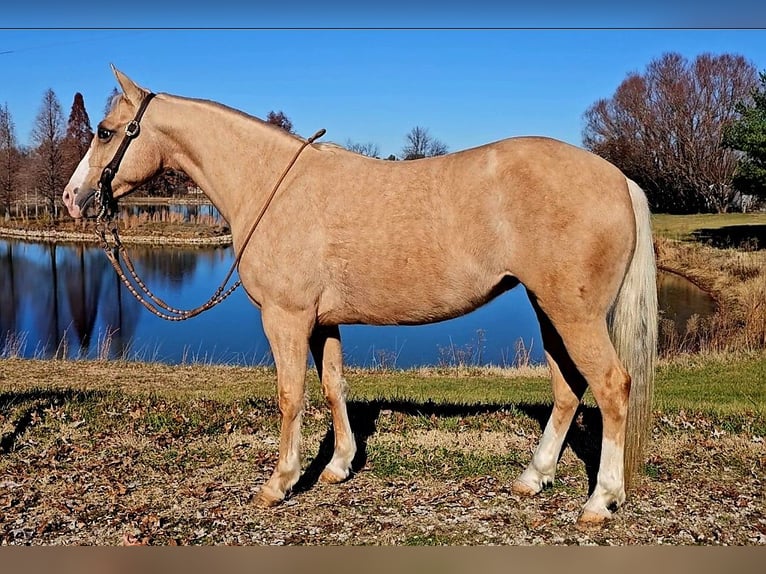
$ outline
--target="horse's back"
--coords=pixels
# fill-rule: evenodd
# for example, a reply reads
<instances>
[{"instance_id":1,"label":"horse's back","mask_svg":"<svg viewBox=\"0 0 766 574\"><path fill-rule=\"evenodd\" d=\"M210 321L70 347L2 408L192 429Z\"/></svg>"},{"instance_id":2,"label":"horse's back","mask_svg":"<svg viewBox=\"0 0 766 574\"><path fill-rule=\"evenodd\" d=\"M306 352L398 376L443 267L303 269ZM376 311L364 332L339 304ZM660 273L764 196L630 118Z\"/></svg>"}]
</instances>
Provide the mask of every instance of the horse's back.
<instances>
[{"instance_id":1,"label":"horse's back","mask_svg":"<svg viewBox=\"0 0 766 574\"><path fill-rule=\"evenodd\" d=\"M632 213L624 176L613 165L586 151L549 138L513 138L441 157L403 162L389 162L364 159L347 162L345 172L333 178L326 198L317 197L317 216L326 232L321 259L331 284L325 299L331 309L324 314L329 322L416 323L448 318L472 310L519 280L534 288L546 283L572 280L581 286L601 275L612 277L623 273L628 251L632 250ZM616 261L614 269L605 269L610 258Z\"/></svg>"}]
</instances>

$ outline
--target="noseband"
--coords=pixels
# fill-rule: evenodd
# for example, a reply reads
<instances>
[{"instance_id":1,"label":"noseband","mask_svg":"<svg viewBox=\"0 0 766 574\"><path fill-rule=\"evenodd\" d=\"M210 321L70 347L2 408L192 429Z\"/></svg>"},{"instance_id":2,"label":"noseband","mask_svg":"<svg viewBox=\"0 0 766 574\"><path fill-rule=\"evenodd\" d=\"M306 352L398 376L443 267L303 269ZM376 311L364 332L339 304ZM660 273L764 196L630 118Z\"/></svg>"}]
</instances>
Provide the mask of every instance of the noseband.
<instances>
[{"instance_id":1,"label":"noseband","mask_svg":"<svg viewBox=\"0 0 766 574\"><path fill-rule=\"evenodd\" d=\"M99 220L112 218L117 210L117 202L113 195L112 186L112 182L117 172L129 145L140 134L140 122L150 101L154 98L156 94L150 92L142 101L134 118L125 126L125 134L113 158L102 171L99 181L98 189L95 196L96 200L100 205L100 209L97 218Z\"/></svg>"}]
</instances>

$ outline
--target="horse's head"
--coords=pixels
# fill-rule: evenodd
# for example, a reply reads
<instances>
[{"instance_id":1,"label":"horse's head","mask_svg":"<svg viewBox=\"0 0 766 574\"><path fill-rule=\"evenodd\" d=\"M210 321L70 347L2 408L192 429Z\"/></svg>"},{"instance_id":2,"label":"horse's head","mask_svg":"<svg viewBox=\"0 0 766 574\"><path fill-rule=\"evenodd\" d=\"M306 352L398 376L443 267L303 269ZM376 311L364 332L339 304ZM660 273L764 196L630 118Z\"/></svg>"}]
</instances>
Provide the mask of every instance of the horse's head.
<instances>
[{"instance_id":1,"label":"horse's head","mask_svg":"<svg viewBox=\"0 0 766 574\"><path fill-rule=\"evenodd\" d=\"M80 162L63 192L63 202L73 218L82 218L91 206L99 208L93 201L103 177L105 168L109 166L116 167L108 176L112 199L116 199L129 193L139 185L157 174L163 167L155 136L148 127L147 114L141 119L139 128L133 122L142 104L150 93L136 84L113 66L111 67L123 93L116 97L107 116L98 124L97 132L87 152ZM120 150L127 133L134 134L127 149ZM116 157L124 152L121 158Z\"/></svg>"}]
</instances>

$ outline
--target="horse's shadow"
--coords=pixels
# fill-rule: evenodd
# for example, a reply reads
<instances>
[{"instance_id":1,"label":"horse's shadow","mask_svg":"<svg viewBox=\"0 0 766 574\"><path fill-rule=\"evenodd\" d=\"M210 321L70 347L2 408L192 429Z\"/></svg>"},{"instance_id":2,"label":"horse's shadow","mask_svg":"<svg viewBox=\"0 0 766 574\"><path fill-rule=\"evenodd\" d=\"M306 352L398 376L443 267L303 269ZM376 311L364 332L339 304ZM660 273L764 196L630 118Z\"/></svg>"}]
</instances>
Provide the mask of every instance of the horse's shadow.
<instances>
[{"instance_id":1,"label":"horse's shadow","mask_svg":"<svg viewBox=\"0 0 766 574\"><path fill-rule=\"evenodd\" d=\"M382 410L388 410L414 416L459 417L482 415L514 409L535 420L542 431L550 415L552 405L524 403L489 405L461 405L395 400L375 400L367 402L351 401L347 404L350 423L357 445L357 453L352 463L352 473L359 472L365 465L368 457L367 448L368 440L377 431L377 422ZM589 483L589 494L595 488L601 449L602 421L600 411L594 407L581 405L576 416L577 423L573 423L566 437L562 451L569 447L580 460L584 463ZM321 441L316 457L310 463L293 489L293 493L305 492L315 486L323 470L332 458L334 445L334 434L331 426Z\"/></svg>"},{"instance_id":2,"label":"horse's shadow","mask_svg":"<svg viewBox=\"0 0 766 574\"><path fill-rule=\"evenodd\" d=\"M371 401L350 401L347 406L351 426L357 445L357 453L352 463L352 472L358 472L367 464L368 442L377 430L377 422L382 411L391 411L413 416L458 417L477 416L501 411L516 410L536 421L542 431L550 415L551 404L529 403L482 405L437 404L431 401L424 402L397 400L375 400ZM107 393L103 391L59 390L36 390L0 392L0 413L14 405L25 405L16 418L13 430L0 436L0 455L10 453L19 438L27 429L36 415L42 417L47 409L53 406L102 399ZM577 417L578 423L572 425L565 440L564 449L569 447L584 464L588 478L590 493L595 487L601 448L602 421L599 410L595 407L580 405ZM334 434L331 426L322 439L317 453L293 489L294 494L307 491L317 483L324 468L332 458L334 443Z\"/></svg>"},{"instance_id":3,"label":"horse's shadow","mask_svg":"<svg viewBox=\"0 0 766 574\"><path fill-rule=\"evenodd\" d=\"M0 392L0 415L15 405L22 407L12 423L12 430L0 435L0 455L9 453L14 447L17 441L25 432L35 418L43 418L46 410L52 407L61 406L67 403L80 403L103 398L107 393L103 391L86 391L71 389L56 390L52 389L33 389L24 391L12 391Z\"/></svg>"}]
</instances>

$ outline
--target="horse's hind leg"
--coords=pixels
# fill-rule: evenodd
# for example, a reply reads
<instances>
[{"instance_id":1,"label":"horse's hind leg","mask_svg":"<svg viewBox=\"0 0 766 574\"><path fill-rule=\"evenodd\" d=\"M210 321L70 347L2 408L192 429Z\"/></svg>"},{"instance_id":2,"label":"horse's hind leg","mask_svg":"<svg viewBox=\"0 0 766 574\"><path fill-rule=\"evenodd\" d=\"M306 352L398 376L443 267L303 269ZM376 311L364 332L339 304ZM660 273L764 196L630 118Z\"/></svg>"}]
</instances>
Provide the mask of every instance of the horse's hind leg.
<instances>
[{"instance_id":1,"label":"horse's hind leg","mask_svg":"<svg viewBox=\"0 0 766 574\"><path fill-rule=\"evenodd\" d=\"M356 446L354 436L351 430L347 410L345 394L346 386L342 370L342 352L339 329L336 325L328 327L317 327L312 334L310 341L310 347L322 385L324 395L331 409L333 422L334 446L334 453L332 459L325 468L320 478L323 482L334 483L341 482L349 476L353 459L356 453Z\"/></svg>"},{"instance_id":2,"label":"horse's hind leg","mask_svg":"<svg viewBox=\"0 0 766 574\"><path fill-rule=\"evenodd\" d=\"M590 344L594 346L589 348L585 342L583 347L576 346L577 350L573 355L580 370L588 381L592 392L601 413L603 427L600 458L596 486L585 506L579 519L579 523L598 523L611 516L611 510L623 504L626 498L624 479L624 451L628 406L631 381L627 372L618 358L609 338L605 322L591 335Z\"/></svg>"},{"instance_id":3,"label":"horse's hind leg","mask_svg":"<svg viewBox=\"0 0 766 574\"><path fill-rule=\"evenodd\" d=\"M569 357L558 333L544 314L538 309L538 314L546 357L551 373L554 403L552 413L546 425L538 446L529 465L513 484L512 489L516 494L533 495L538 493L546 486L552 485L555 476L555 472L564 441L587 384L575 367Z\"/></svg>"},{"instance_id":4,"label":"horse's hind leg","mask_svg":"<svg viewBox=\"0 0 766 574\"><path fill-rule=\"evenodd\" d=\"M571 365L588 384L600 409L603 423L602 446L596 486L579 519L581 523L601 522L611 516L610 508L621 505L625 500L624 477L624 449L630 379L617 356L608 334L605 318L574 319L569 313L565 319L547 314L561 339L562 347L566 354L557 360L560 369L563 361L571 361ZM529 465L534 469L519 478L521 484L529 483L535 472L548 471L551 467L551 453L561 448L559 442L566 433L563 422L568 428L577 405L573 400L582 387L571 376L566 380L570 384L569 399L563 386L555 382L558 375L554 374L554 389L559 391L557 402L562 401L562 407L555 406L549 425L552 429L548 437L544 435L538 450L542 451L539 462ZM565 367L561 373L567 378L569 369ZM561 426L557 425L556 416L560 417Z\"/></svg>"}]
</instances>

